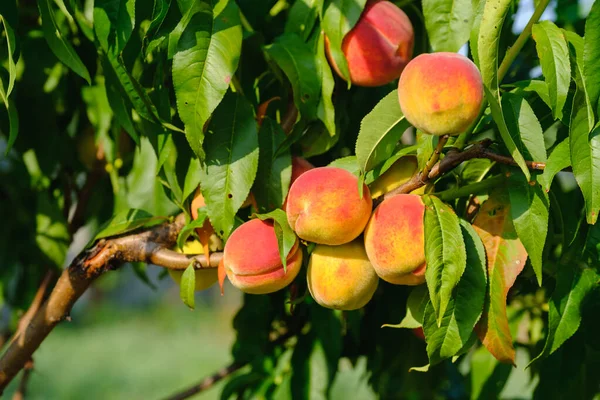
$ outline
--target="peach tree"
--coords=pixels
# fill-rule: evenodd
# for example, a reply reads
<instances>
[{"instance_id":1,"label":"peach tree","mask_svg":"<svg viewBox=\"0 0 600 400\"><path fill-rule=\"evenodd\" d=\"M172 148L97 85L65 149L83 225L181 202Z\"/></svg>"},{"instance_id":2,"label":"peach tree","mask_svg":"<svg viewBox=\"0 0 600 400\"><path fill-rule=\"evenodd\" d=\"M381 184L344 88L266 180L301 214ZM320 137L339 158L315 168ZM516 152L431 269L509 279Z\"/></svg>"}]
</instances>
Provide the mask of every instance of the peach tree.
<instances>
[{"instance_id":1,"label":"peach tree","mask_svg":"<svg viewBox=\"0 0 600 400\"><path fill-rule=\"evenodd\" d=\"M244 291L244 302L232 323L236 336L230 366L172 398L187 398L227 378L221 398L327 398L341 360L366 362L368 385L382 398L497 398L516 366L528 377L534 398L596 398L600 393L600 129L600 1L434 0L375 1L359 0L2 0L0 8L0 308L11 318L0 320L0 394L22 369L31 370L36 350L98 276L127 267L148 283L147 268L163 268L179 284L183 306L194 308L194 292L219 283L225 293Z\"/></svg>"}]
</instances>

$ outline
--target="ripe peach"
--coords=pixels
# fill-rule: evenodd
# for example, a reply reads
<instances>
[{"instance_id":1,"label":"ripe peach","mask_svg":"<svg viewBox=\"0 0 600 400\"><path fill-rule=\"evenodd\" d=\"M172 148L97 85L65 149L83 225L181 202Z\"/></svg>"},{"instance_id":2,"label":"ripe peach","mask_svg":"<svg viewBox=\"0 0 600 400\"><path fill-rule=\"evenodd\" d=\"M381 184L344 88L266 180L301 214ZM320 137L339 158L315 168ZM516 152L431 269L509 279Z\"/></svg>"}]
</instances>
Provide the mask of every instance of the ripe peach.
<instances>
[{"instance_id":1,"label":"ripe peach","mask_svg":"<svg viewBox=\"0 0 600 400\"><path fill-rule=\"evenodd\" d=\"M351 173L343 169L335 167L321 167L312 169L302 174L292 185L289 192L286 212L289 224L299 237L305 240L321 244L338 245L350 242L361 234L369 219L372 207L372 202L368 187L363 184L363 198L359 197L358 178Z\"/></svg>"},{"instance_id":2,"label":"ripe peach","mask_svg":"<svg viewBox=\"0 0 600 400\"><path fill-rule=\"evenodd\" d=\"M302 252L298 245L298 240L288 255L286 272L282 265L276 236L272 220L262 221L258 219L253 219L243 224L232 233L225 246L223 261L227 276L232 284L243 292L253 294L263 294L275 292L290 284L299 272L302 264Z\"/></svg>"},{"instance_id":3,"label":"ripe peach","mask_svg":"<svg viewBox=\"0 0 600 400\"><path fill-rule=\"evenodd\" d=\"M339 246L317 245L311 255L307 272L307 279L309 291L317 303L325 307L342 310L354 310L362 307L370 301L378 286L378 278L368 258L362 241L356 240Z\"/></svg>"},{"instance_id":4,"label":"ripe peach","mask_svg":"<svg viewBox=\"0 0 600 400\"><path fill-rule=\"evenodd\" d=\"M412 57L414 40L414 31L410 19L402 10L389 1L370 1L366 6L358 22L344 37L342 43L342 51L347 61L351 83L360 86L380 86L391 82L399 77L406 65ZM330 63L339 76L343 77L330 52L328 40L326 43L326 52Z\"/></svg>"},{"instance_id":5,"label":"ripe peach","mask_svg":"<svg viewBox=\"0 0 600 400\"><path fill-rule=\"evenodd\" d=\"M404 156L398 160L383 174L376 179L370 186L370 190L372 198L377 198L395 189L409 180L414 175L418 168L417 159L415 156Z\"/></svg>"},{"instance_id":6,"label":"ripe peach","mask_svg":"<svg viewBox=\"0 0 600 400\"><path fill-rule=\"evenodd\" d=\"M426 133L439 136L444 135L456 135L466 130L471 123L478 117L484 94L481 74L473 62L466 57L455 53L439 52L441 53L422 54L411 61L406 67L399 81L398 91L400 107L407 120L415 127Z\"/></svg>"},{"instance_id":7,"label":"ripe peach","mask_svg":"<svg viewBox=\"0 0 600 400\"><path fill-rule=\"evenodd\" d=\"M365 246L367 254L378 276L384 280L393 284L417 285L425 282L424 226L423 221L425 207L419 195L410 194L400 194L384 200L374 211L365 231Z\"/></svg>"},{"instance_id":8,"label":"ripe peach","mask_svg":"<svg viewBox=\"0 0 600 400\"><path fill-rule=\"evenodd\" d=\"M312 164L305 159L300 157L294 156L292 159L292 167L290 183L290 187L297 179L301 175L305 172L314 168L316 168ZM287 205L287 195L282 206L282 210L286 211Z\"/></svg>"},{"instance_id":9,"label":"ripe peach","mask_svg":"<svg viewBox=\"0 0 600 400\"><path fill-rule=\"evenodd\" d=\"M217 282L218 276L217 269L211 268L213 269L200 269L195 271L195 291L205 290ZM199 241L195 240L193 241L188 241L181 250L177 249L176 251L180 251L185 254L204 254L203 250L203 246ZM184 271L176 270L168 270L170 277L179 285L181 282L182 276Z\"/></svg>"}]
</instances>

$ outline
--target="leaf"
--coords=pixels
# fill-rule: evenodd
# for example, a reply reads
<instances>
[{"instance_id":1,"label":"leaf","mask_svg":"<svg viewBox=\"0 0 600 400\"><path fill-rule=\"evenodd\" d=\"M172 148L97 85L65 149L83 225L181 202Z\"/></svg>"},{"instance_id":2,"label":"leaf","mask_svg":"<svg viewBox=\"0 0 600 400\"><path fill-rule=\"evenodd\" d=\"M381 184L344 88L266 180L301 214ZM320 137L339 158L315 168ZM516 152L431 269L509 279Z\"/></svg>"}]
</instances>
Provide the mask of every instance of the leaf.
<instances>
[{"instance_id":1,"label":"leaf","mask_svg":"<svg viewBox=\"0 0 600 400\"><path fill-rule=\"evenodd\" d=\"M285 134L280 126L270 118L266 117L263 121L258 135L259 151L258 168L253 193L261 212L281 207L286 197L290 184L292 169L292 165L291 156L289 151L282 152L276 155L277 150L286 138Z\"/></svg>"},{"instance_id":2,"label":"leaf","mask_svg":"<svg viewBox=\"0 0 600 400\"><path fill-rule=\"evenodd\" d=\"M17 73L16 70L16 63L14 58L16 50L16 40L14 31L5 17L0 12L0 21L2 21L7 47L7 54L6 63L9 76L7 88L5 90L2 83L0 83L0 95L8 110L9 107L8 102L8 98L12 92L16 78Z\"/></svg>"},{"instance_id":3,"label":"leaf","mask_svg":"<svg viewBox=\"0 0 600 400\"><path fill-rule=\"evenodd\" d=\"M94 29L97 37L102 49L107 53L118 54L122 52L132 34L135 24L135 0L96 0L94 4Z\"/></svg>"},{"instance_id":4,"label":"leaf","mask_svg":"<svg viewBox=\"0 0 600 400\"><path fill-rule=\"evenodd\" d=\"M242 33L239 17L239 10L234 0L204 0L192 2L186 14L191 16L177 43L177 51L173 58L172 74L179 116L184 123L186 137L193 151L202 162L204 158L203 142L204 138L204 126L213 112L223 99L238 65L241 51Z\"/></svg>"},{"instance_id":5,"label":"leaf","mask_svg":"<svg viewBox=\"0 0 600 400\"><path fill-rule=\"evenodd\" d=\"M600 66L598 62L600 58L600 2L596 1L592 4L591 9L585 21L584 49L583 54L583 78L587 87L589 98L589 102L592 108L597 110L600 96Z\"/></svg>"},{"instance_id":6,"label":"leaf","mask_svg":"<svg viewBox=\"0 0 600 400\"><path fill-rule=\"evenodd\" d=\"M482 77L484 85L492 94L494 98L498 95L498 51L501 29L509 8L512 4L512 0L479 0L485 4L480 22L477 44L479 67Z\"/></svg>"},{"instance_id":7,"label":"leaf","mask_svg":"<svg viewBox=\"0 0 600 400\"><path fill-rule=\"evenodd\" d=\"M39 193L37 197L36 231L35 242L43 254L57 267L62 267L64 263L71 239L67 226L67 223L56 203L43 193Z\"/></svg>"},{"instance_id":8,"label":"leaf","mask_svg":"<svg viewBox=\"0 0 600 400\"><path fill-rule=\"evenodd\" d=\"M7 103L7 108L9 128L9 135L5 153L6 155L10 151L16 140L19 130L19 122L18 113L15 106L15 102L10 98Z\"/></svg>"},{"instance_id":9,"label":"leaf","mask_svg":"<svg viewBox=\"0 0 600 400\"><path fill-rule=\"evenodd\" d=\"M549 191L553 179L557 173L571 165L570 153L569 138L565 138L562 142L555 146L547 160L543 174L541 175L540 180L543 184L543 189L547 192Z\"/></svg>"},{"instance_id":10,"label":"leaf","mask_svg":"<svg viewBox=\"0 0 600 400\"><path fill-rule=\"evenodd\" d=\"M422 197L425 207L424 223L425 235L425 255L427 267L425 273L426 280L432 305L435 312L437 324L440 326L442 319L451 300L453 292L465 270L466 264L466 250L458 218L451 207L445 204L436 197L427 195Z\"/></svg>"},{"instance_id":11,"label":"leaf","mask_svg":"<svg viewBox=\"0 0 600 400\"><path fill-rule=\"evenodd\" d=\"M478 44L479 36L481 28L481 24L485 7L487 0L473 0L473 21L471 30L469 38L469 45L474 63L479 67L480 66L479 57ZM485 29L487 29L489 25L486 22Z\"/></svg>"},{"instance_id":12,"label":"leaf","mask_svg":"<svg viewBox=\"0 0 600 400\"><path fill-rule=\"evenodd\" d=\"M38 6L42 22L42 30L49 47L60 61L84 79L91 85L91 79L87 69L70 43L64 36L56 20L56 16L53 7L53 0L38 0Z\"/></svg>"},{"instance_id":13,"label":"leaf","mask_svg":"<svg viewBox=\"0 0 600 400\"><path fill-rule=\"evenodd\" d=\"M487 87L483 87L488 101L493 118L497 125L501 137L510 154L524 174L527 180L530 180L530 173L522 154L521 154L508 129L498 97L491 92Z\"/></svg>"},{"instance_id":14,"label":"leaf","mask_svg":"<svg viewBox=\"0 0 600 400\"><path fill-rule=\"evenodd\" d=\"M352 173L358 177L360 174L360 168L356 156L349 156L340 158L333 161L328 165L330 166L344 169Z\"/></svg>"},{"instance_id":15,"label":"leaf","mask_svg":"<svg viewBox=\"0 0 600 400\"><path fill-rule=\"evenodd\" d=\"M363 118L356 143L356 154L361 170L365 173L373 169L374 167L383 162L391 156L399 140L404 132L410 125L402 113L400 109L397 90L394 90L386 96L374 107L372 111Z\"/></svg>"},{"instance_id":16,"label":"leaf","mask_svg":"<svg viewBox=\"0 0 600 400\"><path fill-rule=\"evenodd\" d=\"M192 235L195 230L203 227L204 223L208 216L207 215L206 207L202 207L198 209L198 215L196 219L192 220L184 226L178 235L177 240L177 246L180 250L183 248L190 235Z\"/></svg>"},{"instance_id":17,"label":"leaf","mask_svg":"<svg viewBox=\"0 0 600 400\"><path fill-rule=\"evenodd\" d=\"M141 209L132 209L128 210L125 210L117 214L104 224L104 225L96 235L92 241L93 243L97 240L129 232L141 227L156 219L153 215Z\"/></svg>"},{"instance_id":18,"label":"leaf","mask_svg":"<svg viewBox=\"0 0 600 400\"><path fill-rule=\"evenodd\" d=\"M434 52L456 52L468 41L471 28L473 16L473 12L471 0L423 0L423 12L428 35L432 48Z\"/></svg>"},{"instance_id":19,"label":"leaf","mask_svg":"<svg viewBox=\"0 0 600 400\"><path fill-rule=\"evenodd\" d=\"M317 62L320 66L321 88L321 94L317 110L317 116L325 125L329 133L329 137L335 137L337 134L335 116L335 109L332 100L332 96L335 83L333 75L326 56L325 47L325 36L324 32L321 32L318 39L316 52Z\"/></svg>"},{"instance_id":20,"label":"leaf","mask_svg":"<svg viewBox=\"0 0 600 400\"><path fill-rule=\"evenodd\" d=\"M539 285L541 286L542 282L542 265L543 251L548 232L549 210L549 200L548 195L537 181L528 182L521 176L513 173L509 178L509 185L508 189L510 200L510 211L515 230L529 257Z\"/></svg>"},{"instance_id":21,"label":"leaf","mask_svg":"<svg viewBox=\"0 0 600 400\"><path fill-rule=\"evenodd\" d=\"M466 221L461 221L461 231L465 241L467 256L467 266L455 289L454 293L443 316L441 326L437 325L435 312L431 303L425 308L423 326L427 342L427 349L430 365L435 365L443 360L454 356L469 343L473 330L483 311L487 283L485 251L482 242L473 228Z\"/></svg>"},{"instance_id":22,"label":"leaf","mask_svg":"<svg viewBox=\"0 0 600 400\"><path fill-rule=\"evenodd\" d=\"M579 328L582 319L581 312L582 305L586 297L592 290L597 289L600 282L600 276L594 269L586 268L582 270L570 265L560 265L558 271L556 278L556 287L549 302L548 323L548 332L545 344L541 353L531 361L530 365L539 359L547 357L557 350L563 343L576 333Z\"/></svg>"},{"instance_id":23,"label":"leaf","mask_svg":"<svg viewBox=\"0 0 600 400\"><path fill-rule=\"evenodd\" d=\"M537 52L540 60L542 71L548 86L551 108L555 119L562 119L562 111L566 101L570 83L571 77L569 57L569 52L565 38L560 29L553 22L545 20L534 24L532 30L532 36L536 43Z\"/></svg>"},{"instance_id":24,"label":"leaf","mask_svg":"<svg viewBox=\"0 0 600 400\"><path fill-rule=\"evenodd\" d=\"M527 101L521 96L510 93L505 93L502 97L502 109L508 130L512 137L521 154L533 161L542 162L546 162L547 159L542 128L533 110Z\"/></svg>"},{"instance_id":25,"label":"leaf","mask_svg":"<svg viewBox=\"0 0 600 400\"><path fill-rule=\"evenodd\" d=\"M297 238L294 232L289 225L286 214L282 209L277 209L265 214L256 214L257 219L264 220L270 219L274 221L275 234L276 234L281 261L285 272L287 265L287 259L290 252L296 243L297 242Z\"/></svg>"},{"instance_id":26,"label":"leaf","mask_svg":"<svg viewBox=\"0 0 600 400\"><path fill-rule=\"evenodd\" d=\"M470 380L471 394L470 399L474 400L493 399L500 398L500 395L508 379L512 369L511 365L501 364L483 347L480 347L474 351L471 359L470 366L471 375Z\"/></svg>"},{"instance_id":27,"label":"leaf","mask_svg":"<svg viewBox=\"0 0 600 400\"><path fill-rule=\"evenodd\" d=\"M406 306L406 314L400 323L395 325L391 324L385 324L381 327L402 328L414 329L421 327L423 323L425 310L426 307L429 302L429 294L426 285L419 285L412 289L408 298Z\"/></svg>"},{"instance_id":28,"label":"leaf","mask_svg":"<svg viewBox=\"0 0 600 400\"><path fill-rule=\"evenodd\" d=\"M510 204L505 192L497 189L482 206L473 224L474 229L480 237L486 250L488 271L488 293L483 315L476 328L479 337L485 347L500 361L515 364L515 352L513 347L506 308L507 291L512 287L517 277L524 268L527 257L527 252L517 236L510 215Z\"/></svg>"},{"instance_id":29,"label":"leaf","mask_svg":"<svg viewBox=\"0 0 600 400\"><path fill-rule=\"evenodd\" d=\"M185 305L187 305L192 311L195 307L195 281L196 275L194 267L194 262L193 260L183 273L180 284L180 297Z\"/></svg>"},{"instance_id":30,"label":"leaf","mask_svg":"<svg viewBox=\"0 0 600 400\"><path fill-rule=\"evenodd\" d=\"M335 62L343 77L348 83L348 87L350 87L350 81L347 61L342 51L342 44L344 36L351 30L358 21L366 4L366 0L332 0L326 9L322 22L325 33L329 41L329 47L331 56Z\"/></svg>"},{"instance_id":31,"label":"leaf","mask_svg":"<svg viewBox=\"0 0 600 400\"><path fill-rule=\"evenodd\" d=\"M314 27L318 16L322 15L323 0L298 0L291 6L285 26L284 33L294 33L300 36L305 41L307 40Z\"/></svg>"},{"instance_id":32,"label":"leaf","mask_svg":"<svg viewBox=\"0 0 600 400\"><path fill-rule=\"evenodd\" d=\"M315 119L317 114L317 109L321 95L321 78L320 74L321 66L318 58L315 57L311 48L297 35L292 33L288 33L277 37L274 43L265 47L266 54L282 69L292 86L294 102L299 111L300 115L309 120Z\"/></svg>"},{"instance_id":33,"label":"leaf","mask_svg":"<svg viewBox=\"0 0 600 400\"><path fill-rule=\"evenodd\" d=\"M504 86L508 87L512 87L516 88L512 91L518 94L521 92L535 92L544 103L550 108L552 108L549 92L548 86L546 82L542 80L527 80L525 81L518 81Z\"/></svg>"},{"instance_id":34,"label":"leaf","mask_svg":"<svg viewBox=\"0 0 600 400\"><path fill-rule=\"evenodd\" d=\"M243 96L233 93L228 93L213 115L205 143L206 157L201 176L201 190L208 208L208 214L215 231L226 239L233 228L235 215L249 194L257 172L259 154L257 129L253 114L252 106Z\"/></svg>"}]
</instances>

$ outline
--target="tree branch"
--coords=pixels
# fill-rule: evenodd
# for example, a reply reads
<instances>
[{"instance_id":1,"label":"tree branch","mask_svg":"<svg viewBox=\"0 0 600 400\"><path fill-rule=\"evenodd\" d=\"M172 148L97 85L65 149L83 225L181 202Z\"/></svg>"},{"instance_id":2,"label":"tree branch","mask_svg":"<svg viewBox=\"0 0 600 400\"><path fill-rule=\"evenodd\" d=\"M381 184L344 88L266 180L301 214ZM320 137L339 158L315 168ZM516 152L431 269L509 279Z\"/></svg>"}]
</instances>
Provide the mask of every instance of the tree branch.
<instances>
[{"instance_id":1,"label":"tree branch","mask_svg":"<svg viewBox=\"0 0 600 400\"><path fill-rule=\"evenodd\" d=\"M48 298L33 315L24 328L19 330L0 359L0 395L17 373L25 366L41 343L58 323L67 318L74 303L87 289L94 280L108 270L113 269L126 262L136 262L159 263L165 260L173 268L179 269L178 261L181 257L175 258L164 249L174 247L178 235L185 224L185 216L181 214L172 221L148 229L98 241L94 246L78 255L68 268L64 270ZM207 267L218 263L220 254L214 254L208 261L205 257L195 256L199 267Z\"/></svg>"},{"instance_id":2,"label":"tree branch","mask_svg":"<svg viewBox=\"0 0 600 400\"><path fill-rule=\"evenodd\" d=\"M403 184L399 187L385 194L383 198L388 198L398 194L409 193L423 186L428 182L437 178L450 171L463 162L471 159L480 158L486 158L501 163L509 165L518 165L512 158L497 154L488 149L493 142L489 139L485 139L472 145L464 151L459 151L455 149L451 149L442 160L435 164L431 169L427 177L422 177L420 173L415 174L411 179ZM546 163L530 161L526 161L527 166L531 169L536 170L543 170Z\"/></svg>"}]
</instances>

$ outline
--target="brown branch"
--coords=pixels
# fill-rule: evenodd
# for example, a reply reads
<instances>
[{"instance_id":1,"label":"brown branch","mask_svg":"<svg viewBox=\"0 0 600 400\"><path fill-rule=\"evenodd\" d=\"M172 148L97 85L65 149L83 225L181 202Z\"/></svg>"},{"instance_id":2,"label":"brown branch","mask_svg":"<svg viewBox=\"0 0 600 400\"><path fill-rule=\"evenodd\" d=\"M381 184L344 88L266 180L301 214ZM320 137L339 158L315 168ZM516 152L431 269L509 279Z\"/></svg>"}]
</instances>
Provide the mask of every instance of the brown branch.
<instances>
[{"instance_id":1,"label":"brown branch","mask_svg":"<svg viewBox=\"0 0 600 400\"><path fill-rule=\"evenodd\" d=\"M488 149L492 142L489 138L484 140L476 143L462 152L455 149L449 150L445 157L431 168L427 177L423 177L418 173L414 175L411 179L395 189L385 194L383 198L388 198L398 194L409 193L423 186L428 182L437 178L450 171L463 162L471 159L480 158L486 158L504 164L517 166L516 162L512 158L497 154ZM543 170L545 167L545 163L532 161L526 161L528 168L535 170Z\"/></svg>"},{"instance_id":2,"label":"brown branch","mask_svg":"<svg viewBox=\"0 0 600 400\"><path fill-rule=\"evenodd\" d=\"M419 176L419 180L426 181L430 172L433 167L438 161L442 152L444 146L447 142L449 138L448 134L443 136L439 137L438 143L433 153L423 169Z\"/></svg>"},{"instance_id":3,"label":"brown branch","mask_svg":"<svg viewBox=\"0 0 600 400\"><path fill-rule=\"evenodd\" d=\"M126 262L144 262L161 261L161 255L157 259L154 253L163 254L161 249L174 247L178 235L185 224L185 218L182 213L171 222L155 226L146 230L126 234L119 237L101 240L89 249L82 252L61 275L48 298L40 307L20 333L16 339L11 340L10 344L0 359L0 395L18 372L25 366L41 343L58 323L67 318L74 303L85 291L96 278L106 271L113 269ZM203 266L203 261L199 258L199 264ZM209 263L213 263L212 256Z\"/></svg>"},{"instance_id":4,"label":"brown branch","mask_svg":"<svg viewBox=\"0 0 600 400\"><path fill-rule=\"evenodd\" d=\"M223 252L211 252L209 261L204 254L196 255L188 255L176 252L166 248L160 248L151 254L149 261L150 263L174 270L185 270L193 260L195 262L194 267L196 269L200 269L217 268L223 256Z\"/></svg>"},{"instance_id":5,"label":"brown branch","mask_svg":"<svg viewBox=\"0 0 600 400\"><path fill-rule=\"evenodd\" d=\"M46 274L37 290L35 295L27 311L23 315L18 322L17 329L14 335L12 340L18 340L29 324L36 313L37 313L45 298L51 282L53 280L55 273L52 269L46 273Z\"/></svg>"},{"instance_id":6,"label":"brown branch","mask_svg":"<svg viewBox=\"0 0 600 400\"><path fill-rule=\"evenodd\" d=\"M13 395L12 400L22 400L26 399L27 387L30 377L33 370L34 364L31 358L25 365L23 369L23 374L17 390Z\"/></svg>"},{"instance_id":7,"label":"brown branch","mask_svg":"<svg viewBox=\"0 0 600 400\"><path fill-rule=\"evenodd\" d=\"M248 363L233 362L233 363L229 365L212 375L203 379L202 381L182 391L168 397L164 400L183 400L209 389L224 378L226 378L247 365ZM270 345L273 347L284 344L285 342L299 333L304 325L300 324L301 326L297 327L297 329L290 329L279 335L274 339L272 339Z\"/></svg>"}]
</instances>

